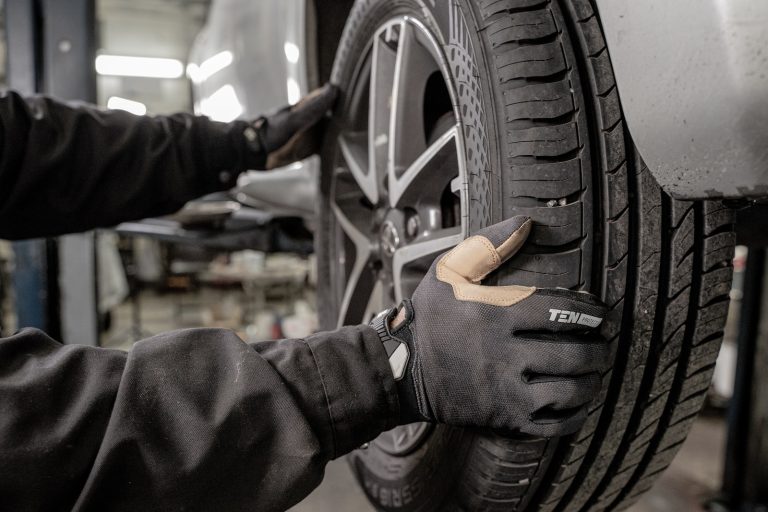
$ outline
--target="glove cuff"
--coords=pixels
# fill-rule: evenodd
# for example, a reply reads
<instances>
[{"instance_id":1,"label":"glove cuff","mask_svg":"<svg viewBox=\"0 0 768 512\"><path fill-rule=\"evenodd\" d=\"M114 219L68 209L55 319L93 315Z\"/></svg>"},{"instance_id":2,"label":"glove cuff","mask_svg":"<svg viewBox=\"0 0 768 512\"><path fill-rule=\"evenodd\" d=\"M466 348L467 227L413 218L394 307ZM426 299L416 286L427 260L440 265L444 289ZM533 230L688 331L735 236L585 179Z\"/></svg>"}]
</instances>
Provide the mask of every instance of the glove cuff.
<instances>
[{"instance_id":1,"label":"glove cuff","mask_svg":"<svg viewBox=\"0 0 768 512\"><path fill-rule=\"evenodd\" d=\"M249 123L247 127L243 130L242 135L245 141L246 154L244 158L245 163L248 169L261 170L265 170L268 156L268 151L266 141L266 132L267 118L263 116Z\"/></svg>"},{"instance_id":2,"label":"glove cuff","mask_svg":"<svg viewBox=\"0 0 768 512\"><path fill-rule=\"evenodd\" d=\"M371 321L370 325L377 333L381 342L385 349L393 376L396 382L400 381L405 377L410 357L410 349L406 342L392 335L390 331L390 323L398 313L397 307L381 312Z\"/></svg>"},{"instance_id":3,"label":"glove cuff","mask_svg":"<svg viewBox=\"0 0 768 512\"><path fill-rule=\"evenodd\" d=\"M406 424L425 421L433 421L426 405L425 396L420 400L418 396L415 377L418 370L416 366L415 350L410 325L413 319L413 311L410 301L406 300L398 307L383 311L372 320L370 325L377 333L387 354L389 362L397 387L400 406L399 424ZM398 315L404 313L404 319L393 329L390 324ZM420 407L420 403L425 403L424 407Z\"/></svg>"}]
</instances>

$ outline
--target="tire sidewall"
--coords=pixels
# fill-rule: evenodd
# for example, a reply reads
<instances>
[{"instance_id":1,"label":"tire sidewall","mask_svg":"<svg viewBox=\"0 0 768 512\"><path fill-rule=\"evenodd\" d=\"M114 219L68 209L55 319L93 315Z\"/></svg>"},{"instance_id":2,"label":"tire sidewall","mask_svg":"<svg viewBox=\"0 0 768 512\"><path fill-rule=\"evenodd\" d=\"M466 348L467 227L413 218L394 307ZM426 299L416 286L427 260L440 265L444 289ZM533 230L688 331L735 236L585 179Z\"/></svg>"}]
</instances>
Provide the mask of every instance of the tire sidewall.
<instances>
[{"instance_id":1,"label":"tire sidewall","mask_svg":"<svg viewBox=\"0 0 768 512\"><path fill-rule=\"evenodd\" d=\"M419 0L360 0L353 7L339 45L332 75L332 82L341 86L340 105L345 105L346 98L344 86L353 82L357 66L376 30L385 22L395 16L404 14L414 16L431 30L441 46L456 96L462 131L462 142L466 159L468 231L472 232L500 220L501 213L498 171L500 167L498 148L489 142L497 140L494 126L495 118L485 107L493 104L488 86L480 80L485 66L474 51L480 46L472 29L471 8L456 1L423 2ZM444 509L443 503L456 493L456 482L476 436L468 430L438 426L424 443L413 452L403 456L391 456L373 442L368 449L354 451L349 457L350 464L365 493L379 510L429 510ZM330 209L333 170L337 148L335 141L342 128L336 120L330 128L322 156L320 222L317 239L319 274L319 310L322 326L328 330L334 328L343 290L339 290L335 262L338 228Z\"/></svg>"}]
</instances>

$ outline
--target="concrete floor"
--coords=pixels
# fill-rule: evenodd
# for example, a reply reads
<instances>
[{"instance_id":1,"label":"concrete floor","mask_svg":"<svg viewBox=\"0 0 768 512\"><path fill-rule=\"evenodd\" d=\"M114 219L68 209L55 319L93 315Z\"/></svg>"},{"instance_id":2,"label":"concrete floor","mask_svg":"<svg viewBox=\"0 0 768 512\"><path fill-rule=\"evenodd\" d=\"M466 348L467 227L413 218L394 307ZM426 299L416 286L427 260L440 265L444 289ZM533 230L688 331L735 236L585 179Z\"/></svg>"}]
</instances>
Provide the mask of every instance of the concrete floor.
<instances>
[{"instance_id":1,"label":"concrete floor","mask_svg":"<svg viewBox=\"0 0 768 512\"><path fill-rule=\"evenodd\" d=\"M701 505L716 496L721 486L725 451L726 429L723 417L700 416L694 425L689 436L671 465L654 486L630 511L635 512L697 512L706 510Z\"/></svg>"},{"instance_id":2,"label":"concrete floor","mask_svg":"<svg viewBox=\"0 0 768 512\"><path fill-rule=\"evenodd\" d=\"M655 485L629 512L705 512L701 505L715 495L720 486L725 432L723 421L718 418L702 417L695 424L689 437L671 466L662 476ZM326 476L320 487L302 502L290 510L294 512L374 512L356 483L348 465L344 460L336 460L328 466Z\"/></svg>"},{"instance_id":3,"label":"concrete floor","mask_svg":"<svg viewBox=\"0 0 768 512\"><path fill-rule=\"evenodd\" d=\"M722 418L702 417L696 422L690 435L670 467L647 494L629 510L633 512L704 512L701 504L715 495L720 486L725 437L725 428ZM181 327L200 326L205 318L204 310L212 304L220 303L234 292L228 291L207 291L201 294L160 296L150 293L143 294L141 307L143 327L149 335ZM292 512L370 512L374 511L357 485L345 459L341 459L328 464L324 482L306 499L291 509ZM105 345L127 349L131 344L129 337L123 336L130 324L130 308L124 304L115 313L113 330L104 337L108 340Z\"/></svg>"},{"instance_id":4,"label":"concrete floor","mask_svg":"<svg viewBox=\"0 0 768 512\"><path fill-rule=\"evenodd\" d=\"M375 512L374 508L370 505L355 479L345 458L332 461L326 468L326 474L323 483L308 497L289 511L291 512Z\"/></svg>"}]
</instances>

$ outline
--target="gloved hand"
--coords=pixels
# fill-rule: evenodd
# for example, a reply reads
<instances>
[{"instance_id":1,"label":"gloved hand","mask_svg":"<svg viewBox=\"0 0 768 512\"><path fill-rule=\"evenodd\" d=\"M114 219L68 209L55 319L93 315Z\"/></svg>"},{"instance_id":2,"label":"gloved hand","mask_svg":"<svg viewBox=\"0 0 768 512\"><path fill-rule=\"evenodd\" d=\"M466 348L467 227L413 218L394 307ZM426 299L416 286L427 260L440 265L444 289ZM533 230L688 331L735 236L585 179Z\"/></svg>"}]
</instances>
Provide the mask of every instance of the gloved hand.
<instances>
[{"instance_id":1,"label":"gloved hand","mask_svg":"<svg viewBox=\"0 0 768 512\"><path fill-rule=\"evenodd\" d=\"M308 157L318 152L322 138L321 121L325 115L333 106L339 90L329 83L310 93L296 104L282 108L273 114L256 119L246 131L245 135L252 150L250 159L246 162L249 168L261 170L281 167Z\"/></svg>"},{"instance_id":2,"label":"gloved hand","mask_svg":"<svg viewBox=\"0 0 768 512\"><path fill-rule=\"evenodd\" d=\"M401 422L432 421L459 426L476 426L518 431L536 436L549 437L572 433L580 428L587 415L587 406L600 390L602 374L611 366L612 350L596 331L608 309L592 295L563 289L542 289L520 286L483 286L481 281L515 254L523 244L531 228L531 220L526 217L515 217L482 230L436 260L410 300L405 300L399 307L384 313L372 322L384 342L397 383L401 406Z\"/></svg>"}]
</instances>

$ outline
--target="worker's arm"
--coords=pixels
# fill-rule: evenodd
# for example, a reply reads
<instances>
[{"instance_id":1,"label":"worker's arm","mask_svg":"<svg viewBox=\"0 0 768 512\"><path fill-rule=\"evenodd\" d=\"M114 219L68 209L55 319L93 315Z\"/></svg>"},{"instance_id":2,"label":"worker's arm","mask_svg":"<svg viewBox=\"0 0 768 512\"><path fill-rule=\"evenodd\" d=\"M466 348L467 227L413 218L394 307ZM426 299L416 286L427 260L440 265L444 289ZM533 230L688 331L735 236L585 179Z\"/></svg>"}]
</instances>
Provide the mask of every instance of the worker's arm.
<instances>
[{"instance_id":1,"label":"worker's arm","mask_svg":"<svg viewBox=\"0 0 768 512\"><path fill-rule=\"evenodd\" d=\"M267 169L307 156L316 150L316 137L305 136L332 104L336 93L334 88L327 86L300 104L251 123L240 121L226 124L187 114L151 117L137 116L121 111L104 111L91 106L72 106L44 97L25 98L11 91L0 95L0 238L13 239L40 237L112 226L124 221L173 213L189 200L233 186L239 173L246 169Z\"/></svg>"},{"instance_id":2,"label":"worker's arm","mask_svg":"<svg viewBox=\"0 0 768 512\"><path fill-rule=\"evenodd\" d=\"M395 424L398 413L397 393L384 351L375 331L368 327L352 327L299 340L245 344L231 332L217 329L201 329L172 332L137 343L130 352L58 344L38 330L27 330L0 342L0 497L3 510L212 510L283 511L309 493L321 481L326 462L361 445Z\"/></svg>"},{"instance_id":3,"label":"worker's arm","mask_svg":"<svg viewBox=\"0 0 768 512\"><path fill-rule=\"evenodd\" d=\"M568 290L512 286L486 286L480 282L519 249L532 226L529 219L515 218L485 229L438 258L409 301L376 318L371 326L349 327L299 340L245 344L229 331L205 329L174 332L137 343L130 352L61 345L32 329L0 342L0 500L3 510L235 510L282 511L301 499L321 481L325 464L398 424L428 421L460 426L490 427L538 436L559 436L579 430L611 360L611 348L596 331L607 309L592 296Z\"/></svg>"}]
</instances>

